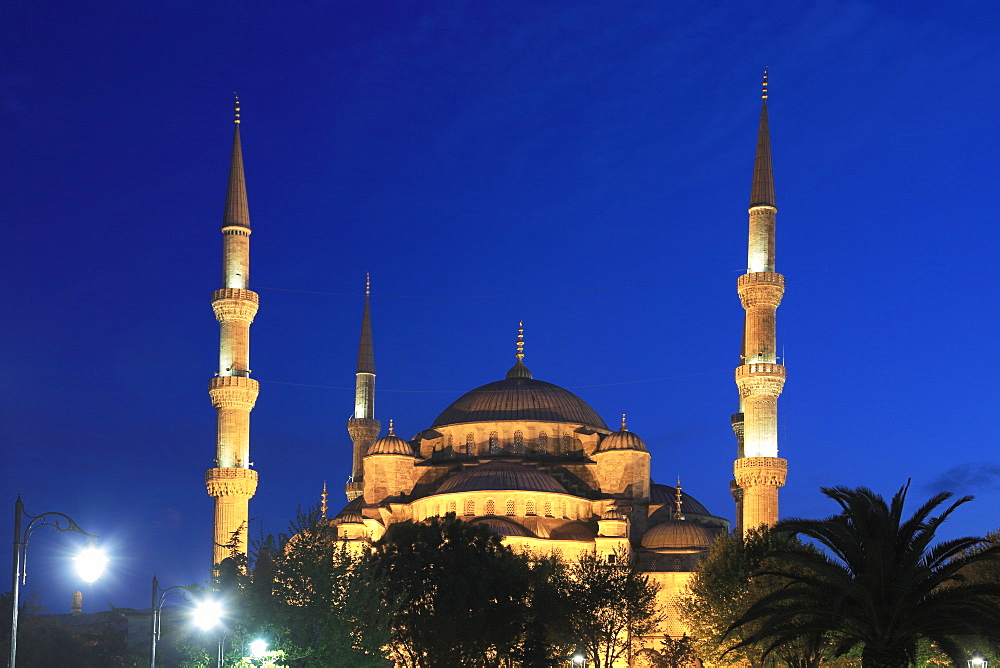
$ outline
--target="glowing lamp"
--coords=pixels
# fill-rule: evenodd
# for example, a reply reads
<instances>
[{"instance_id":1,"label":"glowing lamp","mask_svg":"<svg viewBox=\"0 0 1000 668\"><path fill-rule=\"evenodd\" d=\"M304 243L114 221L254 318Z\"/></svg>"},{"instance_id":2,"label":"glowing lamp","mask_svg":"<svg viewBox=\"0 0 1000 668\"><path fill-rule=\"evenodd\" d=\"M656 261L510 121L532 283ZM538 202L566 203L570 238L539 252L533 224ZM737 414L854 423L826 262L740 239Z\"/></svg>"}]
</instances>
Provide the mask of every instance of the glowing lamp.
<instances>
[{"instance_id":1,"label":"glowing lamp","mask_svg":"<svg viewBox=\"0 0 1000 668\"><path fill-rule=\"evenodd\" d=\"M204 600L198 604L194 612L194 621L197 626L204 630L208 630L214 627L221 621L222 611L220 603L214 600Z\"/></svg>"},{"instance_id":2,"label":"glowing lamp","mask_svg":"<svg viewBox=\"0 0 1000 668\"><path fill-rule=\"evenodd\" d=\"M256 639L250 643L249 648L250 648L251 656L258 658L263 657L267 649L268 643L262 639Z\"/></svg>"},{"instance_id":3,"label":"glowing lamp","mask_svg":"<svg viewBox=\"0 0 1000 668\"><path fill-rule=\"evenodd\" d=\"M100 577L109 560L102 550L91 544L86 547L79 555L73 558L76 563L77 572L82 579L88 583L92 583Z\"/></svg>"}]
</instances>

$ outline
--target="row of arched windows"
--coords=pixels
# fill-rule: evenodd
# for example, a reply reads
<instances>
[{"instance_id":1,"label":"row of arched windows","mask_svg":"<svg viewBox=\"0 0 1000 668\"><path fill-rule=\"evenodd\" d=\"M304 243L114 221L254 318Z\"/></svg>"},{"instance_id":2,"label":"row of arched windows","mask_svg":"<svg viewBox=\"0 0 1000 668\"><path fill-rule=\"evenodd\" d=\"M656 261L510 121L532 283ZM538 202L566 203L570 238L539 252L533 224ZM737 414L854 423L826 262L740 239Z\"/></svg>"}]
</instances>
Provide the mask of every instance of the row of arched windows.
<instances>
[{"instance_id":1,"label":"row of arched windows","mask_svg":"<svg viewBox=\"0 0 1000 668\"><path fill-rule=\"evenodd\" d=\"M492 455L502 454L503 450L498 432L494 430L489 433L488 440L488 452ZM513 435L513 454L524 454L526 450L524 435L521 430L516 430ZM542 431L536 436L536 450L540 453L549 453L549 438L546 432ZM465 441L464 454L472 456L476 454L476 436L472 433L467 433ZM572 437L568 434L562 436L561 440L564 451L569 451L573 443ZM453 443L453 437L449 434L447 442L448 450L454 452Z\"/></svg>"},{"instance_id":2,"label":"row of arched windows","mask_svg":"<svg viewBox=\"0 0 1000 668\"><path fill-rule=\"evenodd\" d=\"M464 516L476 516L476 502L472 499L467 499L464 506ZM524 514L528 516L538 515L537 507L535 500L526 500ZM546 517L555 517L553 512L555 507L551 500L546 500L542 506L542 514ZM516 516L515 500L509 499L505 503L504 511L506 516ZM491 499L486 501L483 515L496 515L496 502ZM561 501L558 507L561 517L569 519L567 502ZM447 505L447 512L457 514L457 501L449 501Z\"/></svg>"}]
</instances>

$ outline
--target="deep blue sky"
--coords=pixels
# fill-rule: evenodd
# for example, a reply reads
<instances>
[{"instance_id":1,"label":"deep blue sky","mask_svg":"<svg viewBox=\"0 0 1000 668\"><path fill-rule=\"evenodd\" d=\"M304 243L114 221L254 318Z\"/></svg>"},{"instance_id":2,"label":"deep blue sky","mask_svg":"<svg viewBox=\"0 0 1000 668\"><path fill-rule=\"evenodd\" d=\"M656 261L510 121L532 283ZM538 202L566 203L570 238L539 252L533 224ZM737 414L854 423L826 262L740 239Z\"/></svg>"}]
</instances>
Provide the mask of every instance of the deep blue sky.
<instances>
[{"instance_id":1,"label":"deep blue sky","mask_svg":"<svg viewBox=\"0 0 1000 668\"><path fill-rule=\"evenodd\" d=\"M742 317L734 281L745 268L748 201L762 68L771 66L770 111L778 207L778 268L789 282L778 331L790 376L780 403L781 454L791 463L781 513L817 517L835 510L818 492L821 485L868 485L888 496L911 477L916 499L944 489L978 496L951 524L946 535L985 532L998 527L996 275L1000 73L997 25L982 3L435 2L48 3L8 0L0 9L1 208L6 251L0 269L3 509L22 493L29 513L60 510L103 537L114 559L106 578L85 591L84 610L146 605L153 572L165 586L206 579L213 508L202 479L214 456L215 416L205 388L217 364L218 331L209 296L220 284L221 219L232 131L231 93L238 90L253 233L251 287L262 295L250 360L262 391L252 418L251 456L260 475L253 533L283 531L298 506L315 504L325 479L337 507L350 466L349 418L365 270L372 272L379 418L408 437L423 429L460 393L502 377L513 361L516 321L525 320L528 366L537 377L574 390L614 425L622 411L652 449L654 479L675 480L717 514L733 517L728 488L736 443L730 429ZM66 611L76 583L58 565L73 540L36 533L29 554L29 584L51 610ZM1 510L0 535L10 535L11 512Z\"/></svg>"}]
</instances>

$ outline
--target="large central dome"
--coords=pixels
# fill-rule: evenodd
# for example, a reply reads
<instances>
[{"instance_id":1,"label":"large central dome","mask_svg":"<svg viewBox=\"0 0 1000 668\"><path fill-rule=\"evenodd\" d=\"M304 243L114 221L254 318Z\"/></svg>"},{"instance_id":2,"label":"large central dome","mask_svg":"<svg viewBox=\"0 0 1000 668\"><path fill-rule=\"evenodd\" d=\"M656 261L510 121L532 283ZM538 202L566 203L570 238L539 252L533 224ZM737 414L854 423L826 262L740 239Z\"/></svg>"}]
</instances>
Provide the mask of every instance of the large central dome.
<instances>
[{"instance_id":1,"label":"large central dome","mask_svg":"<svg viewBox=\"0 0 1000 668\"><path fill-rule=\"evenodd\" d=\"M463 395L444 410L432 424L432 428L459 423L505 421L539 421L575 423L606 430L607 426L600 416L584 401L569 391L550 383L533 379L527 374L508 374L508 378L481 386Z\"/></svg>"}]
</instances>

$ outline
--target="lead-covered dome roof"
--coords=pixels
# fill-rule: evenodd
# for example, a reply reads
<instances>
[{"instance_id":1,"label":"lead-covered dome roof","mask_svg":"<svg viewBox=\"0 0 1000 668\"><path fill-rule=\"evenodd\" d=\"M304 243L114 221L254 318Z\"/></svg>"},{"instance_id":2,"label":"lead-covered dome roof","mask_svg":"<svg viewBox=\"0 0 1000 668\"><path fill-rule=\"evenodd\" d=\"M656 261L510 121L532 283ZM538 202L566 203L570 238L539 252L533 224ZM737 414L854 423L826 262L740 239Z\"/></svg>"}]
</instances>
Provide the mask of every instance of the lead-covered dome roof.
<instances>
[{"instance_id":1,"label":"lead-covered dome roof","mask_svg":"<svg viewBox=\"0 0 1000 668\"><path fill-rule=\"evenodd\" d=\"M712 537L706 529L695 523L687 520L672 520L652 527L644 534L641 542L642 546L648 549L706 549L712 545Z\"/></svg>"},{"instance_id":2,"label":"lead-covered dome roof","mask_svg":"<svg viewBox=\"0 0 1000 668\"><path fill-rule=\"evenodd\" d=\"M534 468L506 462L492 462L470 468L448 479L438 488L437 493L449 493L496 490L535 491L567 494L567 490L553 477Z\"/></svg>"},{"instance_id":3,"label":"lead-covered dome roof","mask_svg":"<svg viewBox=\"0 0 1000 668\"><path fill-rule=\"evenodd\" d=\"M432 428L454 424L477 422L512 421L539 421L575 423L606 430L607 426L600 416L586 403L572 392L550 383L534 379L520 370L524 367L519 362L505 379L484 385L466 393L445 409L432 424Z\"/></svg>"}]
</instances>

